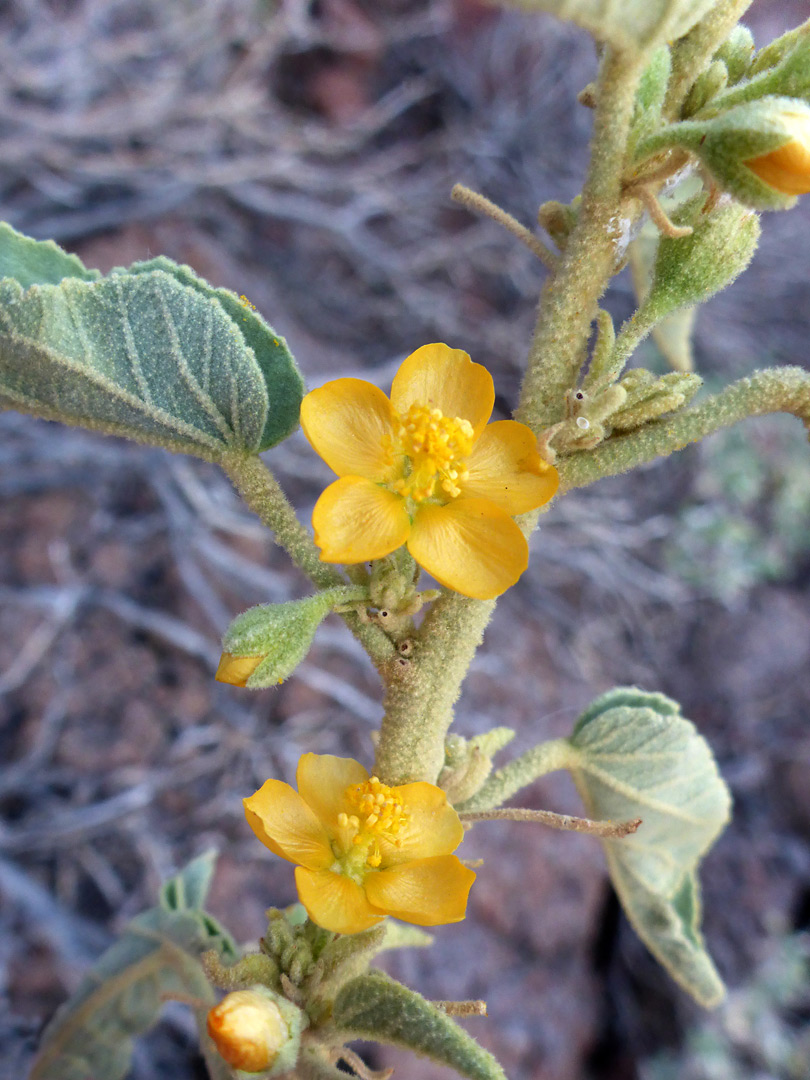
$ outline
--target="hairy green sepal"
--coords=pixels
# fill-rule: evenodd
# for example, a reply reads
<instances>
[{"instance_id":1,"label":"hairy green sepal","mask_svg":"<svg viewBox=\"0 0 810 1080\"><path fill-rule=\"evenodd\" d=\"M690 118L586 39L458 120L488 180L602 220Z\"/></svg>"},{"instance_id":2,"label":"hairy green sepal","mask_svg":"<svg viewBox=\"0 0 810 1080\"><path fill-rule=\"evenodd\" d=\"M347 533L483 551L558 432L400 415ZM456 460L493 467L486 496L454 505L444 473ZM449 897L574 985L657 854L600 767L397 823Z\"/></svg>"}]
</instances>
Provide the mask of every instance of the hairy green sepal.
<instances>
[{"instance_id":1,"label":"hairy green sepal","mask_svg":"<svg viewBox=\"0 0 810 1080\"><path fill-rule=\"evenodd\" d=\"M690 722L681 716L676 701L630 688L610 692L595 701L580 718L568 742L574 753L567 765L591 817L618 820L641 818L643 823L636 834L623 839L603 841L614 887L636 932L671 975L704 1006L713 1007L722 1000L725 990L700 936L700 900L696 874L698 865L729 819L731 800L709 747Z\"/></svg>"},{"instance_id":2,"label":"hairy green sepal","mask_svg":"<svg viewBox=\"0 0 810 1080\"><path fill-rule=\"evenodd\" d=\"M106 278L85 269L76 257L66 254L50 241L40 244L0 224L0 358L0 403L50 419L57 419L216 460L226 451L259 452L286 437L297 426L303 383L286 345L248 305L226 290L214 290L189 270L163 258L112 271Z\"/></svg>"},{"instance_id":3,"label":"hairy green sepal","mask_svg":"<svg viewBox=\"0 0 810 1080\"><path fill-rule=\"evenodd\" d=\"M445 1013L414 992L380 972L372 971L353 980L343 987L334 1002L333 1019L336 1028L347 1038L363 1038L405 1047L455 1069L459 1073L474 1080L505 1080L505 1074L495 1059Z\"/></svg>"},{"instance_id":4,"label":"hairy green sepal","mask_svg":"<svg viewBox=\"0 0 810 1080\"><path fill-rule=\"evenodd\" d=\"M116 942L102 956L47 1028L28 1080L86 1080L90 1076L111 1080L122 1080L130 1068L134 1037L144 1033L156 1022L166 997L192 998L199 1002L197 1018L203 1030L206 1008L214 1003L214 994L198 960L202 953L213 949L220 957L234 959L238 954L232 939L202 907L214 868L214 853L200 856L163 887L159 905L135 918ZM207 1054L214 1050L205 1042Z\"/></svg>"}]
</instances>

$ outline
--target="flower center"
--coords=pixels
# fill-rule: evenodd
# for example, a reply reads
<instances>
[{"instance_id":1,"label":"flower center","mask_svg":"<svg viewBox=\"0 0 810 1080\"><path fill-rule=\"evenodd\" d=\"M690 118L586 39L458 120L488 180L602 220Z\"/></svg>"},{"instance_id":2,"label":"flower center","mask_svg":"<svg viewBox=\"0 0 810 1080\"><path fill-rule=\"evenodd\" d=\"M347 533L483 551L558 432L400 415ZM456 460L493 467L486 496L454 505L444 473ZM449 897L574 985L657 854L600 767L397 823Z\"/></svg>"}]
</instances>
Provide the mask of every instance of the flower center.
<instances>
[{"instance_id":1,"label":"flower center","mask_svg":"<svg viewBox=\"0 0 810 1080\"><path fill-rule=\"evenodd\" d=\"M409 467L407 474L390 485L397 493L419 502L434 497L455 498L460 494L459 481L466 480L469 474L464 462L472 450L474 431L467 419L445 416L440 409L413 403L406 414L396 416L394 434L385 448L391 457L406 457Z\"/></svg>"},{"instance_id":2,"label":"flower center","mask_svg":"<svg viewBox=\"0 0 810 1080\"><path fill-rule=\"evenodd\" d=\"M355 812L351 814L344 813L338 814L338 824L347 831L351 847L346 857L346 869L354 872L367 868L379 868L382 858L379 840L383 839L394 845L400 844L399 835L411 815L394 789L384 784L376 777L371 777L367 782L349 787L344 795Z\"/></svg>"}]
</instances>

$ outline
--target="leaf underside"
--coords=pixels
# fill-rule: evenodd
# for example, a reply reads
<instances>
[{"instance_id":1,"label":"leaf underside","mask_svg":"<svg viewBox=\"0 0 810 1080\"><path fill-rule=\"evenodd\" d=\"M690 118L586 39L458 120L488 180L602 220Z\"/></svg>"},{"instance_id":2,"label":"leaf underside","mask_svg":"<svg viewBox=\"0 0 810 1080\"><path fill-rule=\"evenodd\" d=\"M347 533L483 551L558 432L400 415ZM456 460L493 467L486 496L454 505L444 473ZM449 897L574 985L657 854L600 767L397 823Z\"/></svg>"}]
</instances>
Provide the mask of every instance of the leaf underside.
<instances>
[{"instance_id":1,"label":"leaf underside","mask_svg":"<svg viewBox=\"0 0 810 1080\"><path fill-rule=\"evenodd\" d=\"M723 985L703 945L699 929L700 907L696 873L700 861L728 821L731 799L709 747L692 723L679 715L677 703L658 694L647 694L634 688L622 688L603 696L587 709L578 722L569 742L576 752L570 770L590 815L599 819L624 820L642 818L638 832L624 839L604 841L612 881L634 929L670 974L702 1004L708 1007L718 1004L724 995Z\"/></svg>"}]
</instances>

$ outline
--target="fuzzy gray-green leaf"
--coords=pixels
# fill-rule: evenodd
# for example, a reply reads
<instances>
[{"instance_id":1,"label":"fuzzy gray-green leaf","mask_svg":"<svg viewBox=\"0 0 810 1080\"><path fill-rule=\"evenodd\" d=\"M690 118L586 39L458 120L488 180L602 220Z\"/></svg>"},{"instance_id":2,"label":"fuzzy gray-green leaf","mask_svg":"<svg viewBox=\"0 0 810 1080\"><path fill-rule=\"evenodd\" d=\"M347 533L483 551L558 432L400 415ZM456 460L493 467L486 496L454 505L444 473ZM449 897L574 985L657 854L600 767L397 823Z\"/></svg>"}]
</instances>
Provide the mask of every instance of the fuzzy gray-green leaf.
<instances>
[{"instance_id":1,"label":"fuzzy gray-green leaf","mask_svg":"<svg viewBox=\"0 0 810 1080\"><path fill-rule=\"evenodd\" d=\"M418 994L379 972L369 972L345 984L334 1002L333 1018L336 1028L348 1038L363 1038L405 1047L449 1066L472 1080L505 1080L504 1072L495 1059L445 1013L435 1007Z\"/></svg>"},{"instance_id":2,"label":"fuzzy gray-green leaf","mask_svg":"<svg viewBox=\"0 0 810 1080\"><path fill-rule=\"evenodd\" d=\"M47 1028L28 1080L85 1080L89 1077L122 1080L129 1069L133 1037L142 1034L156 1022L166 996L179 995L213 1005L214 995L197 957L213 947L223 956L236 956L236 948L225 931L211 932L212 919L195 906L168 907L165 903L135 918L116 942L98 960ZM211 858L204 855L179 874L199 878ZM192 884L187 891L190 898L202 900L202 893ZM172 894L182 895L182 886Z\"/></svg>"},{"instance_id":3,"label":"fuzzy gray-green leaf","mask_svg":"<svg viewBox=\"0 0 810 1080\"><path fill-rule=\"evenodd\" d=\"M101 276L98 270L87 270L77 256L64 251L52 241L37 241L16 231L5 222L0 222L0 280L13 277L23 289L35 284L57 284L68 276L87 281L97 280Z\"/></svg>"},{"instance_id":4,"label":"fuzzy gray-green leaf","mask_svg":"<svg viewBox=\"0 0 810 1080\"><path fill-rule=\"evenodd\" d=\"M695 874L699 863L728 821L731 799L708 745L691 723L680 715L677 704L660 694L648 694L635 688L619 688L597 700L580 718L568 742L575 754L568 766L589 813L593 818L620 820L642 818L638 832L624 839L604 841L612 879L629 918L642 939L677 981L705 1005L716 1004L722 996L722 985L702 944L698 928L699 911Z\"/></svg>"},{"instance_id":5,"label":"fuzzy gray-green leaf","mask_svg":"<svg viewBox=\"0 0 810 1080\"><path fill-rule=\"evenodd\" d=\"M0 223L0 403L50 419L60 420L215 460L228 451L260 452L290 434L297 424L303 383L285 343L246 302L224 289L214 289L185 268L162 257L126 270L118 268L105 278L50 242L37 242Z\"/></svg>"},{"instance_id":6,"label":"fuzzy gray-green leaf","mask_svg":"<svg viewBox=\"0 0 810 1080\"><path fill-rule=\"evenodd\" d=\"M648 49L667 41L672 41L683 35L710 10L716 0L501 0L504 4L530 11L547 12L578 25L590 32L598 40L605 41L619 49L633 51Z\"/></svg>"},{"instance_id":7,"label":"fuzzy gray-green leaf","mask_svg":"<svg viewBox=\"0 0 810 1080\"><path fill-rule=\"evenodd\" d=\"M148 273L158 269L170 274L179 282L218 302L240 332L246 345L252 352L264 378L269 400L269 407L258 450L268 449L290 435L297 425L303 389L303 381L284 338L276 333L247 300L224 288L214 288L195 274L190 267L177 264L163 256L145 262L133 264L125 273Z\"/></svg>"}]
</instances>

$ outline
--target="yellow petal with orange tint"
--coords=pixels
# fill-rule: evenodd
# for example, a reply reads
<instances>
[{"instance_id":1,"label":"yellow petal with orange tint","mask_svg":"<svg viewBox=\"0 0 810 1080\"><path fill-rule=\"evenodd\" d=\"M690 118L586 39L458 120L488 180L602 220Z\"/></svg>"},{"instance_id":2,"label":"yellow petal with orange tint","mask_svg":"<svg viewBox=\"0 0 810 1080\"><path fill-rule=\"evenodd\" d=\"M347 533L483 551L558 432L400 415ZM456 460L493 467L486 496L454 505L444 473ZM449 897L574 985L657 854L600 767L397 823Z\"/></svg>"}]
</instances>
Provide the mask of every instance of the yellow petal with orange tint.
<instances>
[{"instance_id":1,"label":"yellow petal with orange tint","mask_svg":"<svg viewBox=\"0 0 810 1080\"><path fill-rule=\"evenodd\" d=\"M407 547L415 560L443 585L464 595L479 599L489 599L498 596L515 583L528 565L528 545L520 529L507 513L488 500L476 498L459 498L446 505L424 504L417 509Z\"/></svg>"},{"instance_id":2,"label":"yellow petal with orange tint","mask_svg":"<svg viewBox=\"0 0 810 1080\"><path fill-rule=\"evenodd\" d=\"M415 782L393 788L393 794L400 798L407 815L406 822L396 836L396 845L383 839L379 840L383 868L411 860L417 860L451 853L458 847L464 837L464 830L458 814L448 802L445 792L435 785L425 782Z\"/></svg>"},{"instance_id":3,"label":"yellow petal with orange tint","mask_svg":"<svg viewBox=\"0 0 810 1080\"><path fill-rule=\"evenodd\" d=\"M346 876L327 870L314 871L298 866L294 874L299 898L311 920L324 929L339 933L352 934L360 932L378 923L384 914L373 909L369 903L362 888L355 882Z\"/></svg>"},{"instance_id":4,"label":"yellow petal with orange tint","mask_svg":"<svg viewBox=\"0 0 810 1080\"><path fill-rule=\"evenodd\" d=\"M394 378L391 391L391 403L398 413L405 414L413 403L440 409L445 416L469 420L476 436L480 435L489 419L494 405L495 395L492 377L484 366L472 362L467 353L452 349L443 343L424 345L405 360Z\"/></svg>"},{"instance_id":5,"label":"yellow petal with orange tint","mask_svg":"<svg viewBox=\"0 0 810 1080\"><path fill-rule=\"evenodd\" d=\"M810 148L804 140L793 139L778 148L767 153L745 161L744 164L757 176L771 187L786 195L798 195L810 192Z\"/></svg>"},{"instance_id":6,"label":"yellow petal with orange tint","mask_svg":"<svg viewBox=\"0 0 810 1080\"><path fill-rule=\"evenodd\" d=\"M350 786L363 783L369 779L368 771L356 760L329 755L307 753L300 758L297 770L297 783L299 794L314 812L331 835L336 832L338 815L343 812L351 814L355 812L346 802L346 791Z\"/></svg>"},{"instance_id":7,"label":"yellow petal with orange tint","mask_svg":"<svg viewBox=\"0 0 810 1080\"><path fill-rule=\"evenodd\" d=\"M312 522L317 546L321 549L321 561L352 564L383 557L401 546L407 540L411 527L403 498L362 477L348 476L335 481L323 492L313 509Z\"/></svg>"},{"instance_id":8,"label":"yellow petal with orange tint","mask_svg":"<svg viewBox=\"0 0 810 1080\"><path fill-rule=\"evenodd\" d=\"M215 677L216 681L241 687L245 686L249 678L264 659L263 655L245 656L235 656L229 653L222 653Z\"/></svg>"},{"instance_id":9,"label":"yellow petal with orange tint","mask_svg":"<svg viewBox=\"0 0 810 1080\"><path fill-rule=\"evenodd\" d=\"M465 917L468 894L476 875L466 867L452 854L408 862L367 876L365 883L366 894L373 907L404 921L428 926L460 921Z\"/></svg>"},{"instance_id":10,"label":"yellow petal with orange tint","mask_svg":"<svg viewBox=\"0 0 810 1080\"><path fill-rule=\"evenodd\" d=\"M556 492L559 482L557 470L542 459L537 451L537 439L529 427L512 420L494 422L487 426L466 461L469 478L458 483L463 497L484 498L498 506L512 516L530 511L547 503Z\"/></svg>"},{"instance_id":11,"label":"yellow petal with orange tint","mask_svg":"<svg viewBox=\"0 0 810 1080\"><path fill-rule=\"evenodd\" d=\"M331 864L334 859L328 835L313 811L289 785L271 778L252 796L243 800L246 817L257 838L274 853L291 862L297 863L314 870L319 870Z\"/></svg>"},{"instance_id":12,"label":"yellow petal with orange tint","mask_svg":"<svg viewBox=\"0 0 810 1080\"><path fill-rule=\"evenodd\" d=\"M382 482L393 479L400 471L399 463L386 457L383 442L393 434L393 414L390 401L380 389L367 381L351 378L344 378L329 382L306 395L302 401L300 418L303 431L313 448L339 476L355 475Z\"/></svg>"}]
</instances>

